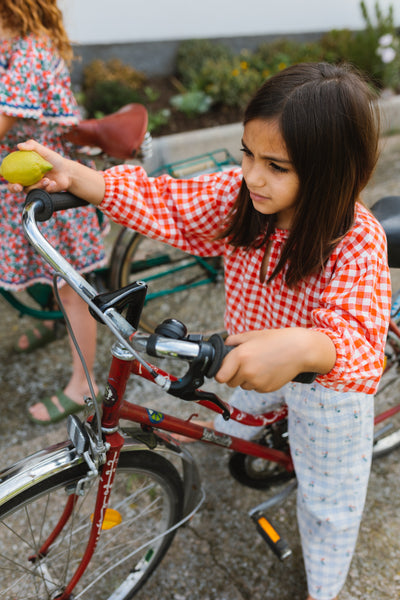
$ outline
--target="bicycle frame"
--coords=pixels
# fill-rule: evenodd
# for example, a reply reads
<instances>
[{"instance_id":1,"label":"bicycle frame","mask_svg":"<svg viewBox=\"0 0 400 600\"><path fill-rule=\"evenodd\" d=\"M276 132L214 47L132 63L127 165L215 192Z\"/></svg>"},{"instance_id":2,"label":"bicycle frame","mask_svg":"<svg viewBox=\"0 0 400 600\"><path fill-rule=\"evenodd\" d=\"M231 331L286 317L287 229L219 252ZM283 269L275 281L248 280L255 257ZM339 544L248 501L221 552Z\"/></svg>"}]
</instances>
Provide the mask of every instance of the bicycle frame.
<instances>
[{"instance_id":1,"label":"bicycle frame","mask_svg":"<svg viewBox=\"0 0 400 600\"><path fill-rule=\"evenodd\" d=\"M46 553L62 531L72 514L76 499L85 485L87 479L101 472L97 490L96 501L90 533L85 552L75 572L58 600L70 600L74 589L89 563L101 534L103 520L108 504L119 456L127 448L145 449L155 452L170 452L181 459L183 466L184 494L184 520L199 506L201 491L200 479L194 462L189 452L167 434L173 433L279 464L289 472L293 472L293 464L289 453L251 441L217 432L187 420L125 401L124 397L127 383L131 375L139 376L167 389L167 382L179 381L176 377L163 370L140 359L135 350L135 330L114 308L105 310L103 318L112 331L116 326L121 334L112 349L112 360L102 405L102 415L100 424L95 417L88 420L87 425L94 433L99 425L101 432L99 439L103 447L98 463L93 462L84 449L78 450L86 430L76 417L69 417L69 430L72 443L66 442L36 454L0 473L0 505L11 500L20 491L34 485L43 474L51 472L62 473L63 469L86 461L89 467L88 475L74 489L64 507L60 507L61 515L52 532L30 560L34 561ZM55 267L91 308L97 291L71 267L48 243L38 231L34 216L35 201L31 201L24 213L24 224L28 237L36 249ZM230 418L249 426L264 426L276 423L288 416L286 405L261 415L252 415L238 410L222 402L223 409L205 398L195 402L216 413L228 411ZM129 439L123 436L119 427L120 419L141 425ZM391 415L389 410L377 418L376 422L380 422ZM400 331L393 321L390 328L397 336Z\"/></svg>"},{"instance_id":2,"label":"bicycle frame","mask_svg":"<svg viewBox=\"0 0 400 600\"><path fill-rule=\"evenodd\" d=\"M118 431L119 420L124 419L141 425L147 433L154 431L158 446L153 451L172 452L181 458L184 466L184 520L198 505L201 486L197 469L189 453L177 444L169 436L165 438L159 430L186 435L197 439L281 464L289 471L293 470L291 458L286 453L252 442L222 434L170 415L154 411L148 408L126 402L123 398L127 382L132 373L141 377L143 373L142 366L134 359L127 356L123 348L115 346L103 404L102 430L104 433L107 450L97 491L97 496L91 531L85 553L74 575L59 600L68 600L91 558L98 542L120 452L133 446L137 449L150 449L147 443L136 440L126 440ZM44 462L49 471L61 472L68 465L81 463L84 459L70 443L65 442L45 451L42 451L0 474L0 504L6 502L22 489L28 487L35 481L36 467L42 475ZM71 516L79 490L70 495L65 507L60 507L61 515L56 526L51 534L30 560L46 555L51 545L58 537ZM253 416L230 408L232 418L239 417L242 423L251 425L277 422L286 415L286 406L284 409L263 415ZM218 412L217 408L205 401L198 401L204 406ZM15 487L7 489L9 479L13 481ZM168 377L167 373L157 369L158 373Z\"/></svg>"},{"instance_id":3,"label":"bicycle frame","mask_svg":"<svg viewBox=\"0 0 400 600\"><path fill-rule=\"evenodd\" d=\"M102 317L111 329L117 327L120 334L112 352L113 356L102 406L101 428L104 451L99 460L99 464L94 464L83 451L79 452L79 436L85 432L78 427L79 420L70 417L69 421L72 444L65 443L31 457L0 474L0 504L7 502L17 493L35 482L35 469L41 471L55 469L61 473L66 466L86 460L90 468L88 477L96 475L101 467L91 531L85 552L74 574L58 600L69 600L73 590L84 572L96 548L109 498L119 456L127 442L119 430L120 418L140 424L145 433L145 442L133 439L137 447L149 449L151 445L146 436L154 435L157 447L151 448L154 452L164 447L178 456L183 460L185 500L184 505L184 519L197 506L200 487L198 474L190 455L163 431L185 435L234 450L279 463L290 472L294 470L290 456L283 452L241 439L218 433L190 422L125 401L124 397L127 381L133 373L165 387L166 381L177 381L177 378L152 365L148 368L143 368L149 364L141 360L127 341L134 342L135 329L113 309L108 309ZM89 305L94 306L92 301L97 295L97 291L68 264L50 245L37 228L35 216L35 203L33 200L24 211L23 222L27 237L35 247ZM65 507L61 507L61 515L56 526L45 542L29 560L33 561L47 553L51 545L58 537L72 514L76 499L86 482L82 481L69 497ZM249 425L264 425L276 422L285 416L286 408L263 415L255 416L238 411L226 405L231 417ZM199 400L200 404L216 412L224 412L207 400ZM99 423L93 423L94 430Z\"/></svg>"}]
</instances>

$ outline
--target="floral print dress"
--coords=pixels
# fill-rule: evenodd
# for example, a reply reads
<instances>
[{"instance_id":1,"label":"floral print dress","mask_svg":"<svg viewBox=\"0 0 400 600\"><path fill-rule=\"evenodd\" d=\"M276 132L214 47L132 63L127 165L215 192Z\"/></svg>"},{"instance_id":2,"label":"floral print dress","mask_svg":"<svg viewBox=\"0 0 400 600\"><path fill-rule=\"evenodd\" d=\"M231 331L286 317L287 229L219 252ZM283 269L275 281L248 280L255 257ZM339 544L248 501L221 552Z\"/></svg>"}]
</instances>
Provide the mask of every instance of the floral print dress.
<instances>
[{"instance_id":1,"label":"floral print dress","mask_svg":"<svg viewBox=\"0 0 400 600\"><path fill-rule=\"evenodd\" d=\"M45 38L38 38L32 35L24 38L14 38L10 40L0 40L0 113L18 118L14 125L0 141L0 162L9 152L17 150L17 143L32 138L65 156L76 159L74 146L64 140L63 135L69 127L79 121L79 111L71 89L69 72L64 62L55 53L49 40ZM36 282L51 283L54 272L31 247L25 238L21 224L21 211L25 198L25 194L15 194L8 191L6 182L0 177L0 287L15 291L22 290ZM105 263L105 253L96 210L91 206L58 213L47 223L39 225L41 230L49 240L79 272L86 273Z\"/></svg>"}]
</instances>

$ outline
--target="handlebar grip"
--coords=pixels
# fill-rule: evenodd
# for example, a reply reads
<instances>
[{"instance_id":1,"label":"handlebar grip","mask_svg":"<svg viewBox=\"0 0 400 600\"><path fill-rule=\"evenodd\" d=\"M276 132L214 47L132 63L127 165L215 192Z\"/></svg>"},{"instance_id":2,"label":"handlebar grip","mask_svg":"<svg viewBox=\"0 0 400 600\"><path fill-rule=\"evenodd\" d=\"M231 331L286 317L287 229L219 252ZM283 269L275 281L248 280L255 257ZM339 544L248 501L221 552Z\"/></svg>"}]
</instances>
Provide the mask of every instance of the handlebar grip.
<instances>
[{"instance_id":1,"label":"handlebar grip","mask_svg":"<svg viewBox=\"0 0 400 600\"><path fill-rule=\"evenodd\" d=\"M302 372L297 375L293 380L295 382L310 384L314 382L318 375L317 373L311 372Z\"/></svg>"},{"instance_id":2,"label":"handlebar grip","mask_svg":"<svg viewBox=\"0 0 400 600\"><path fill-rule=\"evenodd\" d=\"M88 202L68 192L59 192L50 194L44 190L40 189L34 189L27 193L26 203L31 202L40 202L35 212L35 217L37 221L42 222L49 220L52 216L54 212L88 205Z\"/></svg>"},{"instance_id":3,"label":"handlebar grip","mask_svg":"<svg viewBox=\"0 0 400 600\"><path fill-rule=\"evenodd\" d=\"M211 343L214 349L214 357L212 362L207 371L206 376L210 378L214 377L218 371L224 358L235 346L226 346L222 337L218 334L214 334L209 338L208 342ZM295 382L310 384L314 382L318 374L313 372L301 372L292 380Z\"/></svg>"},{"instance_id":4,"label":"handlebar grip","mask_svg":"<svg viewBox=\"0 0 400 600\"><path fill-rule=\"evenodd\" d=\"M206 375L209 379L215 376L219 369L225 356L235 347L233 346L226 346L222 337L218 334L213 334L207 341L213 346L214 350L214 357L207 371Z\"/></svg>"}]
</instances>

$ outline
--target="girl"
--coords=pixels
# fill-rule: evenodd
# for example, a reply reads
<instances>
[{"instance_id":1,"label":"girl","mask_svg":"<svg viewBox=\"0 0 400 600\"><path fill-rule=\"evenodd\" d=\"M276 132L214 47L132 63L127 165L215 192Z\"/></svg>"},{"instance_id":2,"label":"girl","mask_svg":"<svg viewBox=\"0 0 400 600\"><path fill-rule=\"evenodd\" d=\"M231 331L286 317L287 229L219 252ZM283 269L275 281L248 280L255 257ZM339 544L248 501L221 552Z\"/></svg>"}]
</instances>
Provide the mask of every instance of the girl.
<instances>
[{"instance_id":1,"label":"girl","mask_svg":"<svg viewBox=\"0 0 400 600\"><path fill-rule=\"evenodd\" d=\"M1 0L0 9L0 160L16 147L17 142L32 136L65 156L74 156L74 148L63 140L63 133L79 120L79 112L71 90L69 73L66 65L72 57L71 47L62 22L62 17L55 0ZM0 183L0 263L2 267L0 275L0 287L15 291L22 290L37 282L52 283L52 272L26 242L21 225L20 206L24 199L21 195L17 204L14 195L8 191L6 183L3 179ZM65 216L58 215L48 232L53 242L70 260L80 272L89 272L104 263L105 255L96 213L92 208L84 208ZM72 375L66 387L57 391L29 409L32 420L42 423L56 422L69 414L83 408L84 396L89 392L85 375L75 347L71 343L72 355ZM88 318L86 305L68 285L60 287L60 297L74 326L89 369L93 376L96 344L96 326L93 320ZM55 338L53 322L37 323L17 341L16 350L20 352L32 350Z\"/></svg>"},{"instance_id":2,"label":"girl","mask_svg":"<svg viewBox=\"0 0 400 600\"><path fill-rule=\"evenodd\" d=\"M244 118L242 168L179 182L166 175L149 179L141 167L118 166L101 174L64 158L30 140L18 147L37 151L55 166L38 185L50 192L66 189L96 205L117 222L187 251L204 256L223 255L225 259L227 344L237 346L227 356L215 379L236 388L233 401L257 412L271 402L286 400L289 407L289 436L298 482L298 518L308 583L308 600L331 600L336 598L345 580L355 545L367 488L372 450L373 396L382 372L385 339L389 317L390 287L384 231L360 201L360 193L369 180L377 160L378 118L370 88L350 67L321 64L297 64L267 80L248 105ZM306 370L320 373L314 385L291 383L295 375Z\"/></svg>"}]
</instances>

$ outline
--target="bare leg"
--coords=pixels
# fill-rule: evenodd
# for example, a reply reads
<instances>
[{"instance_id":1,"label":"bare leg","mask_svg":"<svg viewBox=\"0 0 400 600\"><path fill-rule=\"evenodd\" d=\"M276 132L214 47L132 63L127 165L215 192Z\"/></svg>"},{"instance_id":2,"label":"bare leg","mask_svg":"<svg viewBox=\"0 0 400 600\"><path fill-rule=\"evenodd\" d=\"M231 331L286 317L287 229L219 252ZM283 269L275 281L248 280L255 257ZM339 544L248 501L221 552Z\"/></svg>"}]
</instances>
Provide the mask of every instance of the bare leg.
<instances>
[{"instance_id":1,"label":"bare leg","mask_svg":"<svg viewBox=\"0 0 400 600\"><path fill-rule=\"evenodd\" d=\"M20 337L17 342L16 347L22 351L25 351L30 345L30 341L28 335L24 332ZM54 321L43 320L45 321L41 321L41 325L43 325L51 331L54 329L55 323ZM41 339L43 335L41 331L37 326L33 326L31 330L35 336L39 339Z\"/></svg>"},{"instance_id":2,"label":"bare leg","mask_svg":"<svg viewBox=\"0 0 400 600\"><path fill-rule=\"evenodd\" d=\"M60 298L65 308L68 317L87 365L90 376L94 386L94 390L97 395L98 389L95 383L93 370L94 366L96 349L96 321L89 315L86 303L82 300L70 286L64 285L60 290ZM84 370L80 361L79 356L71 340L69 338L72 357L72 372L70 380L64 390L64 392L70 399L79 404L84 404L84 396L90 393ZM30 408L31 415L38 419L46 421L49 417L47 410L40 402ZM64 410L60 405L56 396L52 396L52 402L62 411Z\"/></svg>"}]
</instances>

